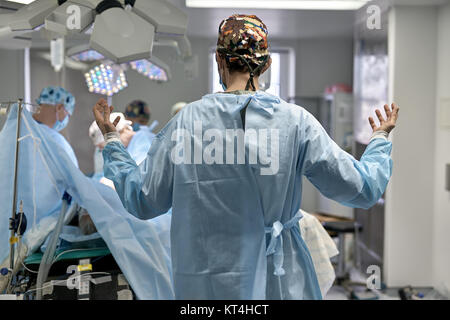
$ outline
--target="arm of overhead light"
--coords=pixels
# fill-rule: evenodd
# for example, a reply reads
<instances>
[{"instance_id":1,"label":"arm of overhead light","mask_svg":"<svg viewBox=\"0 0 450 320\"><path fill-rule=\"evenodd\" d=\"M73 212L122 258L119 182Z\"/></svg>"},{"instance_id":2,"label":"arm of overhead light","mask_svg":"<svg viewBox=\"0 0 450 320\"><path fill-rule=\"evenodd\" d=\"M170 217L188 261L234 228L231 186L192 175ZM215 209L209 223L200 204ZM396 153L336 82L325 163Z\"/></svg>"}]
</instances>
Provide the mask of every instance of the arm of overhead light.
<instances>
[{"instance_id":1,"label":"arm of overhead light","mask_svg":"<svg viewBox=\"0 0 450 320\"><path fill-rule=\"evenodd\" d=\"M78 61L76 61L70 58L66 57L64 63L66 67L72 69L82 71L86 71L89 67L89 65ZM51 61L51 54L48 52L40 52L36 54L38 55L37 56L48 61Z\"/></svg>"},{"instance_id":2,"label":"arm of overhead light","mask_svg":"<svg viewBox=\"0 0 450 320\"><path fill-rule=\"evenodd\" d=\"M192 49L191 44L187 36L185 34L180 40L179 42L184 53L184 58L193 56L192 55Z\"/></svg>"},{"instance_id":3,"label":"arm of overhead light","mask_svg":"<svg viewBox=\"0 0 450 320\"><path fill-rule=\"evenodd\" d=\"M173 36L169 37L163 34L156 34L155 37L154 46L166 46L174 48L176 51L178 56L182 59L192 56L191 43L186 35L182 36Z\"/></svg>"},{"instance_id":4,"label":"arm of overhead light","mask_svg":"<svg viewBox=\"0 0 450 320\"><path fill-rule=\"evenodd\" d=\"M154 47L163 47L161 46L171 47L175 49L177 54L177 56L182 56L182 54L177 41L173 40L165 39L157 39L159 40L155 40L153 44Z\"/></svg>"}]
</instances>

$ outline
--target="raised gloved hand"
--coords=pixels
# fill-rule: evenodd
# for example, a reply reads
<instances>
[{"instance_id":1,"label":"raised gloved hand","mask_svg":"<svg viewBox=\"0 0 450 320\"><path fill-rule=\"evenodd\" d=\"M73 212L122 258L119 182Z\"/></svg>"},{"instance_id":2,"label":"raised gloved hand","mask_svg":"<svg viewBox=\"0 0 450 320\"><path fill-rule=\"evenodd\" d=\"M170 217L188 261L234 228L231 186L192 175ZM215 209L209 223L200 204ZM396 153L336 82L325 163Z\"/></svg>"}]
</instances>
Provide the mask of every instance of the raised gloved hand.
<instances>
[{"instance_id":1,"label":"raised gloved hand","mask_svg":"<svg viewBox=\"0 0 450 320\"><path fill-rule=\"evenodd\" d=\"M377 108L375 112L380 122L380 126L377 127L372 117L368 118L370 124L373 130L373 132L380 131L384 131L388 133L390 133L394 128L396 124L396 122L398 118L399 107L394 103L393 102L391 106L392 108L391 110L388 105L384 105L384 109L387 116L387 119L385 120L382 115L380 111Z\"/></svg>"},{"instance_id":2,"label":"raised gloved hand","mask_svg":"<svg viewBox=\"0 0 450 320\"><path fill-rule=\"evenodd\" d=\"M96 122L102 133L104 135L108 133L115 132L117 131L116 126L121 119L118 115L112 124L110 120L110 115L114 108L108 105L105 99L100 99L94 107L93 111Z\"/></svg>"}]
</instances>

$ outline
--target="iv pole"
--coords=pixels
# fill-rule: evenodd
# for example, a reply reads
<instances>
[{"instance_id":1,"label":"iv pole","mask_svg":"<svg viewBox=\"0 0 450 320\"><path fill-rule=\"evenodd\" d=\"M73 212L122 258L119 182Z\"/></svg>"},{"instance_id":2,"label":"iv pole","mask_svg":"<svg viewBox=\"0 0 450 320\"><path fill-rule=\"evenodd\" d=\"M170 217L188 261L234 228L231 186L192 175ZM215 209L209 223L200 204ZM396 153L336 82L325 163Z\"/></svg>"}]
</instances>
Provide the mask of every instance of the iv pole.
<instances>
[{"instance_id":1,"label":"iv pole","mask_svg":"<svg viewBox=\"0 0 450 320\"><path fill-rule=\"evenodd\" d=\"M13 200L12 207L12 221L14 221L16 216L17 196L17 186L18 166L19 146L21 119L22 110L23 106L22 107L23 100L19 98L18 105L17 121L16 136L16 145L15 154L14 173ZM15 242L14 240L15 238L15 231L13 227L11 231L10 246L10 265L11 273L14 268Z\"/></svg>"}]
</instances>

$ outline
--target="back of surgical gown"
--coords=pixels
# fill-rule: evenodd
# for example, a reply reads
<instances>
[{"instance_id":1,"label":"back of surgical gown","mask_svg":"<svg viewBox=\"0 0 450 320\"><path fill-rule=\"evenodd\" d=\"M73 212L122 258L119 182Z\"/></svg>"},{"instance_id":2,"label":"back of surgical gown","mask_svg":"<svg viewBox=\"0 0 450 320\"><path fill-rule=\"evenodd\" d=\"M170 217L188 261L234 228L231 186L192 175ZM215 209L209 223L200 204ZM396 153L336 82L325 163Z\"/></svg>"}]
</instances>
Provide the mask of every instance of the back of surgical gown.
<instances>
[{"instance_id":1,"label":"back of surgical gown","mask_svg":"<svg viewBox=\"0 0 450 320\"><path fill-rule=\"evenodd\" d=\"M331 140L317 120L303 108L288 103L263 91L252 94L237 94L219 93L207 95L182 109L156 136L145 161L138 167L119 142L108 142L103 152L105 163L105 176L113 181L120 198L129 212L142 219L148 219L164 212L172 206L171 248L175 294L178 299L321 299L321 294L311 257L301 235L298 225L302 188L302 175L306 176L323 194L346 205L367 208L374 204L383 193L391 174L390 142L380 139L372 140L360 161L343 151ZM242 110L246 105L245 128L243 128ZM232 140L237 143L231 148L227 148ZM238 146L245 146L244 153Z\"/></svg>"}]
</instances>

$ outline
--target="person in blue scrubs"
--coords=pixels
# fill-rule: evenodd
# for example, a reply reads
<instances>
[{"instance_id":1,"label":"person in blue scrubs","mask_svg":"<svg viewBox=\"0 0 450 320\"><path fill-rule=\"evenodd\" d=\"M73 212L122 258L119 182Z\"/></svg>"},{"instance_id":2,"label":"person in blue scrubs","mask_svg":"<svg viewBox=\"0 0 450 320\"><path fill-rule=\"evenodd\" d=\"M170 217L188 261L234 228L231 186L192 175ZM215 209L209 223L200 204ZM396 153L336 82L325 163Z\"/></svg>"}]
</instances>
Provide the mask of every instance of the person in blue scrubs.
<instances>
[{"instance_id":1,"label":"person in blue scrubs","mask_svg":"<svg viewBox=\"0 0 450 320\"><path fill-rule=\"evenodd\" d=\"M301 236L299 226L303 176L307 177L319 191L326 196L347 206L366 208L373 206L384 192L392 172L391 145L387 135L395 127L399 108L395 105L385 106L386 120L377 109L378 125L371 117L369 121L374 133L365 152L359 161L338 147L315 118L302 107L288 103L277 97L259 90L258 77L268 69L271 62L265 24L257 16L233 15L220 23L216 57L224 92L209 94L183 108L155 137L145 160L138 166L121 143L115 128L116 121L110 122L111 108L103 98L93 107L95 118L105 138L106 145L103 151L105 176L113 181L122 202L129 212L140 219L148 219L164 213L172 206L171 235L171 250L174 290L177 299L322 299L321 293L310 254Z\"/></svg>"},{"instance_id":2,"label":"person in blue scrubs","mask_svg":"<svg viewBox=\"0 0 450 320\"><path fill-rule=\"evenodd\" d=\"M58 132L62 131L67 126L75 108L75 99L71 93L60 87L50 86L43 89L39 97L35 102L40 105L38 113L33 114L33 119L39 123L42 129L48 132L63 148L68 154L73 163L78 167L78 161L72 148L63 135Z\"/></svg>"},{"instance_id":3,"label":"person in blue scrubs","mask_svg":"<svg viewBox=\"0 0 450 320\"><path fill-rule=\"evenodd\" d=\"M78 161L72 148L66 139L60 133L67 125L75 107L75 99L71 93L60 87L50 86L42 90L36 102L39 106L38 111L29 118L39 133L39 139L31 135L30 126L25 122L26 116L22 117L21 134L22 139L19 147L17 187L17 199L23 200L24 210L28 219L28 227L24 237L24 241L32 253L41 244L39 240L41 236L45 237L51 221L60 213L62 204L62 197L67 185L60 179L55 178L54 171L41 151L48 145L59 145L68 158L78 169ZM14 153L3 153L0 158L0 165L2 169L1 188L10 188L9 178L15 173L11 165L14 161ZM15 141L17 126L16 122L17 110L16 113L10 114L4 127L0 133L1 141L11 147L11 141ZM0 223L0 233L4 238L7 234L8 225L3 223L6 215L10 215L10 212L5 211L6 202L0 214L2 223ZM5 251L1 251L0 256L0 262L4 257Z\"/></svg>"},{"instance_id":4,"label":"person in blue scrubs","mask_svg":"<svg viewBox=\"0 0 450 320\"><path fill-rule=\"evenodd\" d=\"M147 103L141 100L134 100L128 104L125 110L124 114L126 119L132 122L132 127L135 132L139 131L139 130L148 128L150 119L151 117L151 113L150 108Z\"/></svg>"},{"instance_id":5,"label":"person in blue scrubs","mask_svg":"<svg viewBox=\"0 0 450 320\"><path fill-rule=\"evenodd\" d=\"M149 127L149 122L151 118L151 112L150 108L146 102L141 100L134 100L127 105L124 114L126 119L132 122L132 127L135 134L127 147L128 152L132 155L136 163L140 164L145 158L152 142L156 134L152 132L158 123L156 120Z\"/></svg>"}]
</instances>

